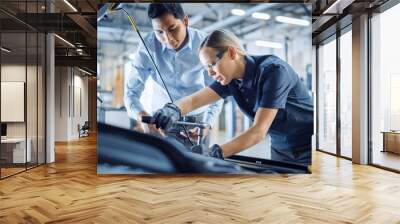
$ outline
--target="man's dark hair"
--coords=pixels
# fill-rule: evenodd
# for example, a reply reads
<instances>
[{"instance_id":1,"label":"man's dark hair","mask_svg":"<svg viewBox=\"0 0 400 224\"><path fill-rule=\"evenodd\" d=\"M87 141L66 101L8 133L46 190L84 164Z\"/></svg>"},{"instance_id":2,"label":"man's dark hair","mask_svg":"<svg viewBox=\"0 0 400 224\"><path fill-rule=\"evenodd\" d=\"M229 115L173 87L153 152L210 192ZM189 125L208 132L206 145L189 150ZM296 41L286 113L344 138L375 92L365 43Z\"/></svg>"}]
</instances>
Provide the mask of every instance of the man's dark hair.
<instances>
[{"instance_id":1,"label":"man's dark hair","mask_svg":"<svg viewBox=\"0 0 400 224\"><path fill-rule=\"evenodd\" d=\"M183 20L183 19L185 15L182 7L181 4L177 3L152 3L149 5L148 12L148 17L151 19L159 18L165 15L166 14L170 14L174 16L175 18Z\"/></svg>"}]
</instances>

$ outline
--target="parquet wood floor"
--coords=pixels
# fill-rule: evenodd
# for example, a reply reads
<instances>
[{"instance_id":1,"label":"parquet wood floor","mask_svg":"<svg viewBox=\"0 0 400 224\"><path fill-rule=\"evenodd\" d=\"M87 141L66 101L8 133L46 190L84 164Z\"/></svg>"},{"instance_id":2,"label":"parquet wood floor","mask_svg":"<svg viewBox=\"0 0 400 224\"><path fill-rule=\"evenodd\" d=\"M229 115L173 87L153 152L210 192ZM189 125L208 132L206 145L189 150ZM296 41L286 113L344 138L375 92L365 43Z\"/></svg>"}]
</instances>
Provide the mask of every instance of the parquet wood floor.
<instances>
[{"instance_id":1,"label":"parquet wood floor","mask_svg":"<svg viewBox=\"0 0 400 224\"><path fill-rule=\"evenodd\" d=\"M0 181L0 223L139 223L308 223L400 223L400 175L369 166L354 165L349 161L318 152L313 153L312 175L280 175L246 176L242 175L220 176L159 176L109 175L97 176L96 171L96 137L88 137L79 141L56 144L56 163L42 166Z\"/></svg>"}]
</instances>

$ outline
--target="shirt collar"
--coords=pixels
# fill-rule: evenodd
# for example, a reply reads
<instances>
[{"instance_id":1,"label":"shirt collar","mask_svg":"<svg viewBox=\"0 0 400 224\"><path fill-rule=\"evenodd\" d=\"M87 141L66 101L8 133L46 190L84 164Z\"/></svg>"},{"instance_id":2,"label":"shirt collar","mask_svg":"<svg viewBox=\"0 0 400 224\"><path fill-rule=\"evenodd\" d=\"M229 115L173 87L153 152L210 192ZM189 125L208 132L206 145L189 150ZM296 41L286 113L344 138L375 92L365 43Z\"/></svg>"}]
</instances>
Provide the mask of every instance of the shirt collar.
<instances>
[{"instance_id":1,"label":"shirt collar","mask_svg":"<svg viewBox=\"0 0 400 224\"><path fill-rule=\"evenodd\" d=\"M188 35L188 39L186 44L185 45L185 46L178 51L179 52L180 52L186 49L187 48L188 50L192 50L193 46L193 40L194 42L193 37L194 36L193 33L194 31L189 27L187 27L186 30L186 34ZM167 51L172 51L176 53L178 53L173 49L171 49L167 48L165 44L162 44L160 43L162 47L162 51L169 50Z\"/></svg>"},{"instance_id":2,"label":"shirt collar","mask_svg":"<svg viewBox=\"0 0 400 224\"><path fill-rule=\"evenodd\" d=\"M243 79L240 86L241 87L251 88L254 80L253 78L256 70L256 65L254 59L250 56L246 55L244 56L245 60L245 71Z\"/></svg>"}]
</instances>

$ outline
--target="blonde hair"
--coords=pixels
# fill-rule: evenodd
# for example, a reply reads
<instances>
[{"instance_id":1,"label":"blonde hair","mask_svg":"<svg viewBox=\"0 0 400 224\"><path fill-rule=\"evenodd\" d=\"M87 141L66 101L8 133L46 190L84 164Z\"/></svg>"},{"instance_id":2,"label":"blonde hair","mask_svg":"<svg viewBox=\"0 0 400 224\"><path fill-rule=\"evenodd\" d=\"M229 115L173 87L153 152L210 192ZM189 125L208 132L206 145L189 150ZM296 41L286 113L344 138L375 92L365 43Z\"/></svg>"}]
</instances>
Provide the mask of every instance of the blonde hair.
<instances>
[{"instance_id":1,"label":"blonde hair","mask_svg":"<svg viewBox=\"0 0 400 224\"><path fill-rule=\"evenodd\" d=\"M202 42L200 45L200 50L205 47L208 47L213 48L221 52L221 51L225 51L227 50L229 46L234 47L238 53L238 54L242 55L246 55L247 54L242 45L239 39L236 35L229 31L221 29L218 29L209 34Z\"/></svg>"}]
</instances>

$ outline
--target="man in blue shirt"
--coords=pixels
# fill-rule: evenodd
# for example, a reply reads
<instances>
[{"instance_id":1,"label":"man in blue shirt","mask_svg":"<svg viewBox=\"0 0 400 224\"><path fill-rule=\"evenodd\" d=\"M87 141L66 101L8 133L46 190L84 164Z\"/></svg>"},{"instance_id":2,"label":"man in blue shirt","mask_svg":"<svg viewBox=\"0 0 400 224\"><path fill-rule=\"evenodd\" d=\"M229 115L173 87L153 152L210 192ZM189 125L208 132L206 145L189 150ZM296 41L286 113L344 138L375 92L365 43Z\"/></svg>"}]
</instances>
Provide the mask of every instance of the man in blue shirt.
<instances>
[{"instance_id":1,"label":"man in blue shirt","mask_svg":"<svg viewBox=\"0 0 400 224\"><path fill-rule=\"evenodd\" d=\"M149 4L148 15L151 20L154 31L144 38L144 40L158 67L172 98L175 101L191 94L199 90L212 83L213 80L207 75L207 71L202 67L198 55L199 47L206 34L198 30L188 27L188 16L185 15L180 4L171 3L159 4ZM139 100L144 88L147 79L150 77L163 88L162 82L155 71L143 44L140 44L137 52L132 62L132 73L128 75L125 79L124 102L129 116L138 121L137 130L144 132L144 125L140 121L142 116L149 115ZM220 111L222 106L222 101L218 101L208 106L203 107L191 112L192 122L205 122L212 125L213 121ZM149 132L162 133L153 125L146 125ZM153 100L161 100L163 96L153 96Z\"/></svg>"},{"instance_id":2,"label":"man in blue shirt","mask_svg":"<svg viewBox=\"0 0 400 224\"><path fill-rule=\"evenodd\" d=\"M258 143L269 133L271 137L271 159L276 160L311 165L311 138L313 134L313 101L310 94L293 69L286 62L275 56L271 55L255 56L247 55L236 36L230 32L223 30L215 30L201 43L200 58L203 65L208 68L209 75L213 77L216 81L209 86L190 96L186 97L174 104L168 104L154 114L156 127L167 128L182 115L197 108L227 97L232 96L240 108L253 122L251 127L232 140L220 146L216 144L209 149L209 155L218 158L223 158L240 152Z\"/></svg>"}]
</instances>

